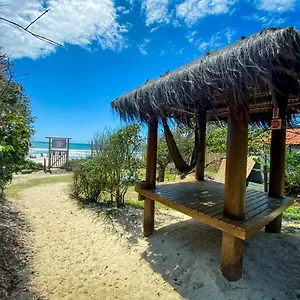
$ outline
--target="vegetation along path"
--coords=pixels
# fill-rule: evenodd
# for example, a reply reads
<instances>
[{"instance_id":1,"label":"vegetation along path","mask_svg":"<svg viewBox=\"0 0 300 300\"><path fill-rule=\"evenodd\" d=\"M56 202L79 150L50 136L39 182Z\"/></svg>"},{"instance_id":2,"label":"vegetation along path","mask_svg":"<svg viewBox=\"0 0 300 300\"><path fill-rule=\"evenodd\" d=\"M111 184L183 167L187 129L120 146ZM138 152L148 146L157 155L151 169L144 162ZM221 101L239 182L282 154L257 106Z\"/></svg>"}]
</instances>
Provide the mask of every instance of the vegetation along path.
<instances>
[{"instance_id":1,"label":"vegetation along path","mask_svg":"<svg viewBox=\"0 0 300 300\"><path fill-rule=\"evenodd\" d=\"M248 271L239 282L231 284L224 280L219 271L218 261L221 238L219 231L170 210L161 210L157 212L156 227L160 229L149 239L143 239L141 228L142 210L129 207L122 210L108 210L104 213L95 207L83 207L68 197L68 182L71 178L67 175L25 180L18 178L8 191L8 197L14 207L20 212L28 224L26 233L23 238L30 255L26 280L21 282L10 299L226 299L261 299L289 299L300 296L300 270L300 240L297 226L288 226L292 234L271 236L267 239L261 234L250 240L246 250L245 262L248 266ZM267 267L272 261L276 264Z\"/></svg>"}]
</instances>

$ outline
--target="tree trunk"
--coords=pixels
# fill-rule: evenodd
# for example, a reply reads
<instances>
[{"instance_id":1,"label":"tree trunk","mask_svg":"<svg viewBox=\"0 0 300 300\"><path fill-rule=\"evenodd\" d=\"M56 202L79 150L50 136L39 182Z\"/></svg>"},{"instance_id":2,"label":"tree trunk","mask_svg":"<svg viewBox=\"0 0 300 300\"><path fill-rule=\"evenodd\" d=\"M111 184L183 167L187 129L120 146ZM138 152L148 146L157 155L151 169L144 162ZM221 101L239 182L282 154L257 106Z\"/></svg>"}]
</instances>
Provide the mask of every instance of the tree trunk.
<instances>
[{"instance_id":1,"label":"tree trunk","mask_svg":"<svg viewBox=\"0 0 300 300\"><path fill-rule=\"evenodd\" d=\"M165 178L165 173L166 167L163 167L159 166L158 169L158 182L164 182Z\"/></svg>"}]
</instances>

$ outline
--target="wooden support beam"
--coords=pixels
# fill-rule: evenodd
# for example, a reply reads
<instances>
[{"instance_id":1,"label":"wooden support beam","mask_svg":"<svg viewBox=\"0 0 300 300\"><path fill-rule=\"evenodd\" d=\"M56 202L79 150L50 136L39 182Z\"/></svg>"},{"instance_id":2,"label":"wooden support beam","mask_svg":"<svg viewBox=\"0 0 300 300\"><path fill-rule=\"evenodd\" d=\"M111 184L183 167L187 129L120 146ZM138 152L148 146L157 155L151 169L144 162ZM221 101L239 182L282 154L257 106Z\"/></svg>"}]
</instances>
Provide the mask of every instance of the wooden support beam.
<instances>
[{"instance_id":1,"label":"wooden support beam","mask_svg":"<svg viewBox=\"0 0 300 300\"><path fill-rule=\"evenodd\" d=\"M269 190L269 196L275 198L283 198L284 194L285 168L286 137L286 110L288 98L286 95L282 95L277 93L272 94L275 98L273 103L277 103L279 110L279 114L281 121L281 129L276 130L272 130L271 137L270 160L270 167ZM271 233L281 233L282 214L275 219L271 222L265 227L265 231Z\"/></svg>"},{"instance_id":2,"label":"wooden support beam","mask_svg":"<svg viewBox=\"0 0 300 300\"><path fill-rule=\"evenodd\" d=\"M248 145L248 121L249 119L248 114L244 106L239 109L235 109L229 108L228 123L227 150L226 162L225 183L224 214L229 218L239 220L243 220L245 216L246 182L247 163Z\"/></svg>"},{"instance_id":3,"label":"wooden support beam","mask_svg":"<svg viewBox=\"0 0 300 300\"><path fill-rule=\"evenodd\" d=\"M197 117L198 127L198 136L197 153L195 175L195 179L200 181L204 181L205 162L206 142L206 111L200 111Z\"/></svg>"},{"instance_id":4,"label":"wooden support beam","mask_svg":"<svg viewBox=\"0 0 300 300\"><path fill-rule=\"evenodd\" d=\"M279 111L280 117L282 121L281 129L277 130L272 130L271 137L270 160L270 167L269 190L269 196L276 198L282 198L284 193L285 164L286 135L286 109L287 99L282 97L278 98Z\"/></svg>"},{"instance_id":5,"label":"wooden support beam","mask_svg":"<svg viewBox=\"0 0 300 300\"><path fill-rule=\"evenodd\" d=\"M151 118L148 122L148 129L147 152L146 176L146 180L148 188L154 188L156 183L156 175L157 153L157 138L158 122L157 118ZM153 232L154 228L154 209L155 211L154 201L146 198L144 201L144 236L146 237L150 236Z\"/></svg>"},{"instance_id":6,"label":"wooden support beam","mask_svg":"<svg viewBox=\"0 0 300 300\"><path fill-rule=\"evenodd\" d=\"M224 215L231 219L238 220L245 220L246 184L247 159L248 149L248 125L249 117L247 107L241 107L238 109L229 108L228 121L227 152L226 162L225 183ZM227 233L223 232L222 243L222 252L221 267L223 275L230 281L235 281L240 279L242 274L244 241Z\"/></svg>"},{"instance_id":7,"label":"wooden support beam","mask_svg":"<svg viewBox=\"0 0 300 300\"><path fill-rule=\"evenodd\" d=\"M221 269L222 273L227 280L232 281L238 281L241 277L243 265L243 256L244 244L244 240L235 237L230 234L223 231L222 236L222 250Z\"/></svg>"}]
</instances>

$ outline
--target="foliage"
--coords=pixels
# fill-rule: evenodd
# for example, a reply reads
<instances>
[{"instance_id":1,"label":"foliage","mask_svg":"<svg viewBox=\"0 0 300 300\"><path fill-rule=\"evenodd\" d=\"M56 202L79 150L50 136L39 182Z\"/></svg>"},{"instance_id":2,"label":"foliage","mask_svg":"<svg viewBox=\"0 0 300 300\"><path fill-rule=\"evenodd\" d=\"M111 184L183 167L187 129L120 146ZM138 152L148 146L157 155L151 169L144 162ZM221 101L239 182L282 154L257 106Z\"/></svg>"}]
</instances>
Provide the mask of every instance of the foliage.
<instances>
[{"instance_id":1,"label":"foliage","mask_svg":"<svg viewBox=\"0 0 300 300\"><path fill-rule=\"evenodd\" d=\"M215 153L226 153L226 146L227 132L227 128L225 127L218 127L213 125L209 125L207 126L206 139L206 145L207 151Z\"/></svg>"},{"instance_id":2,"label":"foliage","mask_svg":"<svg viewBox=\"0 0 300 300\"><path fill-rule=\"evenodd\" d=\"M68 171L73 171L82 160L83 159L70 159L68 162L64 163L61 167L61 169L66 169Z\"/></svg>"},{"instance_id":3,"label":"foliage","mask_svg":"<svg viewBox=\"0 0 300 300\"><path fill-rule=\"evenodd\" d=\"M300 221L300 209L294 208L295 207L291 207L287 209L283 214L283 216L289 219L294 220Z\"/></svg>"},{"instance_id":4,"label":"foliage","mask_svg":"<svg viewBox=\"0 0 300 300\"><path fill-rule=\"evenodd\" d=\"M290 195L294 195L296 196L300 194L300 152L295 152L293 153L286 153L286 157L285 176L285 185L286 193Z\"/></svg>"},{"instance_id":5,"label":"foliage","mask_svg":"<svg viewBox=\"0 0 300 300\"><path fill-rule=\"evenodd\" d=\"M94 202L99 202L106 199L107 195L109 196L109 201L116 203L117 207L123 206L125 197L128 187L134 184L139 177L140 163L141 159L139 154L143 143L143 139L140 134L140 127L137 125L131 125L106 136L107 137L98 144L102 146L95 152L93 157L81 161L75 169L73 178L72 191L73 196ZM103 135L100 136L102 140Z\"/></svg>"},{"instance_id":6,"label":"foliage","mask_svg":"<svg viewBox=\"0 0 300 300\"><path fill-rule=\"evenodd\" d=\"M8 74L4 75L3 70L9 70L11 68L3 56L0 60L0 70L2 70L0 74L0 112L1 116L0 121L0 195L2 195L7 184L11 180L13 172L18 171L22 163L24 163L25 155L28 153L30 145L30 139L33 133L32 125L33 121L29 104L29 99L25 96L21 85L13 81L11 77L7 78Z\"/></svg>"},{"instance_id":7,"label":"foliage","mask_svg":"<svg viewBox=\"0 0 300 300\"><path fill-rule=\"evenodd\" d=\"M22 170L27 169L36 171L40 170L44 170L42 169L44 168L42 163L38 163L31 160L25 160L21 165L20 163L19 169Z\"/></svg>"},{"instance_id":8,"label":"foliage","mask_svg":"<svg viewBox=\"0 0 300 300\"><path fill-rule=\"evenodd\" d=\"M176 142L177 146L180 151L182 156L186 161L190 161L194 146L194 132L190 128L184 127L178 127L172 129L172 133ZM163 182L165 178L165 172L167 167L172 161L172 160L163 132L158 136L157 155L158 177L158 181Z\"/></svg>"},{"instance_id":9,"label":"foliage","mask_svg":"<svg viewBox=\"0 0 300 300\"><path fill-rule=\"evenodd\" d=\"M227 137L227 127L218 127L214 124L210 124L207 131L206 138L206 142L207 150L214 153L226 153ZM268 137L270 133L269 129L265 128L260 128L253 126L249 126L248 141L248 153L252 155L261 155L268 151L269 145L263 142L264 139Z\"/></svg>"}]
</instances>

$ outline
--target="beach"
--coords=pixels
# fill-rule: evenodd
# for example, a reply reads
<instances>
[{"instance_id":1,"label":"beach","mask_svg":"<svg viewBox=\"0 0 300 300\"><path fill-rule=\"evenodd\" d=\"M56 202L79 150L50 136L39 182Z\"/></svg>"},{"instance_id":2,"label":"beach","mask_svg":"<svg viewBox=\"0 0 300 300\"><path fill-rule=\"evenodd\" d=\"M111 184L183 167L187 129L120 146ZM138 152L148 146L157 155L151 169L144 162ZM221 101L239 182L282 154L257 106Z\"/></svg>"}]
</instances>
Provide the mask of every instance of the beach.
<instances>
[{"instance_id":1,"label":"beach","mask_svg":"<svg viewBox=\"0 0 300 300\"><path fill-rule=\"evenodd\" d=\"M300 296L300 223L284 220L282 234L267 234L260 232L247 240L245 249L243 278L235 283L228 282L221 274L219 266L221 243L221 232L204 224L172 210L156 210L155 234L148 238L144 238L142 232L143 210L128 207L122 210L114 209L104 215L96 206L83 207L68 196L68 183L60 182L52 184L44 184L26 189L20 193L20 199L9 199L9 203L26 221L26 229L22 236L22 240L27 251L28 263L25 270L20 268L20 274L26 274L9 299L227 299L295 299ZM14 180L14 184L24 183L29 178L66 175L48 175L35 173L28 175L18 175Z\"/></svg>"},{"instance_id":2,"label":"beach","mask_svg":"<svg viewBox=\"0 0 300 300\"><path fill-rule=\"evenodd\" d=\"M43 162L43 159L48 157L49 147L49 142L33 141L32 140L30 149L27 156L28 158L33 160L37 162ZM88 143L72 143L71 141L70 145L69 156L70 159L77 159L86 157L90 155L91 153L91 145Z\"/></svg>"}]
</instances>

